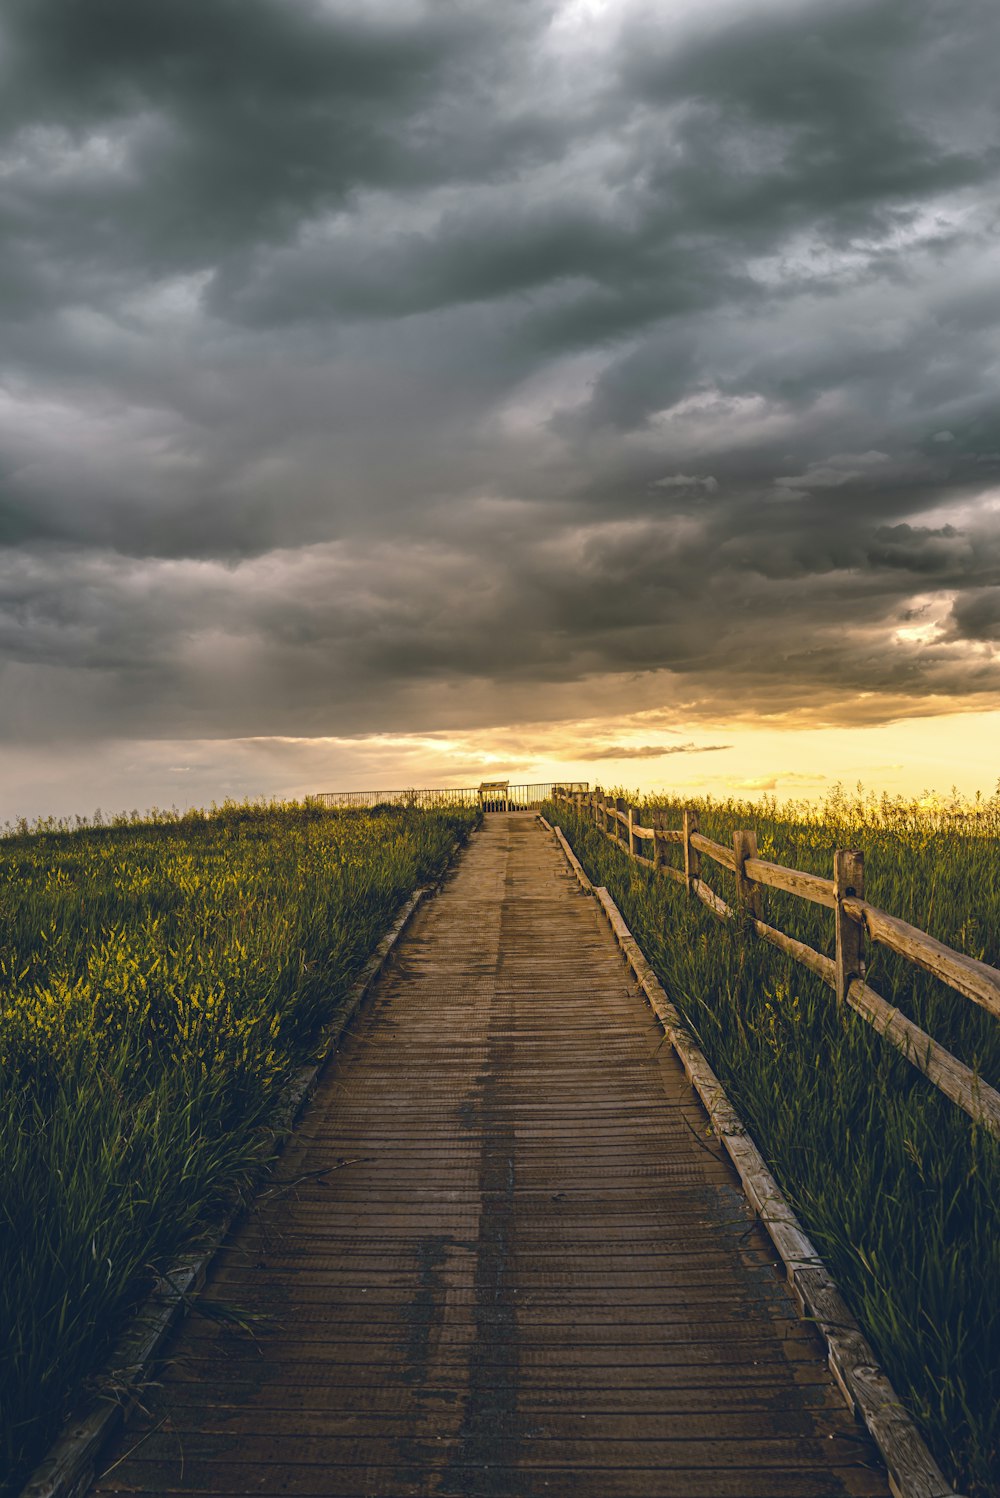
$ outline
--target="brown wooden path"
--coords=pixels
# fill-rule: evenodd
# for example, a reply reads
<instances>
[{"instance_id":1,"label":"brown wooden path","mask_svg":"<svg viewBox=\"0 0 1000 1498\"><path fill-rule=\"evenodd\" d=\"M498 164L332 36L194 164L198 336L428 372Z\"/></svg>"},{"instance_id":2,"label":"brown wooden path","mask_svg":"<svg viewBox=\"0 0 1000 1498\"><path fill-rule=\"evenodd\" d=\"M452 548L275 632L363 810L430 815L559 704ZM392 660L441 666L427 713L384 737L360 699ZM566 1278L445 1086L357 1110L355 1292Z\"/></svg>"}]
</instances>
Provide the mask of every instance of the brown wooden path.
<instances>
[{"instance_id":1,"label":"brown wooden path","mask_svg":"<svg viewBox=\"0 0 1000 1498\"><path fill-rule=\"evenodd\" d=\"M177 1337L167 1371L142 1420L131 1423L94 1493L312 1495L508 1495L523 1498L788 1498L889 1492L873 1449L842 1403L811 1331L798 1320L767 1240L754 1224L732 1171L705 1137L706 1118L621 959L595 902L580 891L555 844L530 815L490 816L441 893L420 910L391 967L283 1158L274 1187L220 1256L206 1298L253 1313L252 1335L191 1316Z\"/></svg>"}]
</instances>

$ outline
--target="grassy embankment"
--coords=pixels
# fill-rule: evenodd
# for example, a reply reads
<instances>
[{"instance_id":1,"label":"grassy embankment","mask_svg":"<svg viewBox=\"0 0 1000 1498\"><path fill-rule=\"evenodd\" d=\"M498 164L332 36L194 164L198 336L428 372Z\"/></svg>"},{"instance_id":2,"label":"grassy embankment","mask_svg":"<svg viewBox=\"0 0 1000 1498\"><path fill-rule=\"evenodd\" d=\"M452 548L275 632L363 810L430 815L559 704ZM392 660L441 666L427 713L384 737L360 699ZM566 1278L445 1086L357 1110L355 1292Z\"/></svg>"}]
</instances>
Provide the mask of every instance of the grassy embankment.
<instances>
[{"instance_id":1,"label":"grassy embankment","mask_svg":"<svg viewBox=\"0 0 1000 1498\"><path fill-rule=\"evenodd\" d=\"M717 920L679 884L636 866L589 823L550 806L595 883L606 885L709 1058L828 1263L951 1480L977 1498L1000 1492L1000 1147L928 1083L862 1019L838 1005L821 980L770 947ZM861 848L866 856L866 898L972 956L1000 966L1000 800L983 804L978 817L963 823L887 801L835 799L815 813L775 805L697 802L702 832L730 846L734 829L756 828L761 858L831 877L834 848ZM977 1006L886 951L873 951L868 981L993 1085L1000 1086L1000 1024ZM764 891L766 920L832 956L832 913L775 891ZM735 897L733 875L704 859L702 876L731 903ZM679 827L681 804L659 798L643 808L672 806Z\"/></svg>"},{"instance_id":2,"label":"grassy embankment","mask_svg":"<svg viewBox=\"0 0 1000 1498\"><path fill-rule=\"evenodd\" d=\"M273 1148L268 1126L293 1068L307 1058L406 894L443 868L449 847L474 824L474 813L388 810L331 814L300 807L226 806L219 813L71 832L58 828L0 838L0 1404L0 1493L14 1493L153 1276L252 1181Z\"/></svg>"}]
</instances>

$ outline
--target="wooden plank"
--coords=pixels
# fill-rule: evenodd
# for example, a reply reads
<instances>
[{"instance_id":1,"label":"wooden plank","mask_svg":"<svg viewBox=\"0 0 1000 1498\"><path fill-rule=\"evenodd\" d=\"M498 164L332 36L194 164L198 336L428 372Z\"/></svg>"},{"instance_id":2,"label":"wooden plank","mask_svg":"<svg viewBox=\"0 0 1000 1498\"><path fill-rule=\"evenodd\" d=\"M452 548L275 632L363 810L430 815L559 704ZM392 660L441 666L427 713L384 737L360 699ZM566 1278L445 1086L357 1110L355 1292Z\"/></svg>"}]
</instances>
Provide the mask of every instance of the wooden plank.
<instances>
[{"instance_id":1,"label":"wooden plank","mask_svg":"<svg viewBox=\"0 0 1000 1498\"><path fill-rule=\"evenodd\" d=\"M545 1465L588 1476L599 1469L696 1468L713 1462L718 1471L785 1468L786 1473L848 1463L856 1454L851 1444L853 1432L818 1433L813 1429L791 1437L755 1431L726 1438L706 1420L700 1430L678 1430L670 1435L652 1434L638 1440L623 1431L624 1420L608 1422L608 1433L598 1437L588 1424L563 1422L563 1428L545 1431L537 1421L523 1441L522 1471ZM319 1431L294 1435L277 1429L249 1435L242 1444L241 1459L247 1466L284 1468L307 1463L334 1468L382 1466L391 1472L398 1466L398 1435L363 1428L350 1432ZM152 1436L140 1454L142 1463L206 1464L210 1469L226 1467L230 1454L226 1435L194 1428ZM818 1450L819 1442L840 1442L839 1451ZM435 1441L434 1435L412 1437L414 1443ZM184 1445L184 1463L177 1446Z\"/></svg>"},{"instance_id":2,"label":"wooden plank","mask_svg":"<svg viewBox=\"0 0 1000 1498\"><path fill-rule=\"evenodd\" d=\"M598 888L597 896L629 962L702 1100L751 1200L786 1266L789 1281L805 1315L813 1321L827 1345L829 1364L849 1405L858 1412L877 1444L887 1466L891 1490L900 1498L947 1498L954 1494L862 1334L834 1282L729 1101L719 1081L662 988L607 891Z\"/></svg>"},{"instance_id":3,"label":"wooden plank","mask_svg":"<svg viewBox=\"0 0 1000 1498\"><path fill-rule=\"evenodd\" d=\"M846 898L844 902L845 912L863 923L871 939L905 957L996 1016L1000 1018L1000 971L954 950L904 921L892 916L861 899Z\"/></svg>"},{"instance_id":4,"label":"wooden plank","mask_svg":"<svg viewBox=\"0 0 1000 1498\"><path fill-rule=\"evenodd\" d=\"M755 857L746 861L746 875L759 883L786 892L832 909L836 909L836 900L833 889L833 882L815 875L776 864Z\"/></svg>"},{"instance_id":5,"label":"wooden plank","mask_svg":"<svg viewBox=\"0 0 1000 1498\"><path fill-rule=\"evenodd\" d=\"M697 1398L681 1401L682 1407L664 1411L645 1409L621 1411L596 1411L586 1416L586 1423L567 1406L547 1407L540 1401L534 1410L530 1442L585 1436L591 1442L618 1443L625 1433L634 1449L622 1451L625 1465L632 1465L639 1442L695 1440L741 1441L761 1437L760 1412L751 1406L724 1412L699 1409ZM341 1439L353 1437L397 1439L411 1434L412 1422L406 1412L346 1411L332 1422L323 1411L310 1411L295 1423L306 1439L313 1435ZM766 1424L777 1439L799 1439L804 1445L812 1439L836 1439L840 1432L828 1432L828 1423L808 1408L771 1412L775 1417ZM287 1426L287 1408L258 1403L255 1435L281 1438ZM200 1434L204 1424L197 1404L186 1407L182 1429Z\"/></svg>"},{"instance_id":6,"label":"wooden plank","mask_svg":"<svg viewBox=\"0 0 1000 1498\"><path fill-rule=\"evenodd\" d=\"M575 1498L582 1492L599 1490L603 1498L832 1498L867 1498L884 1491L879 1475L867 1472L858 1458L819 1470L783 1472L780 1465L750 1469L708 1469L704 1461L695 1467L604 1469L587 1479L586 1463L569 1469L559 1463L539 1464L527 1459L515 1474L520 1486L497 1490L493 1464L451 1460L452 1448L438 1446L438 1464L449 1491L465 1498L492 1498L498 1494L542 1495L546 1498ZM252 1470L206 1470L195 1461L181 1469L176 1460L170 1479L157 1492L157 1498L245 1498L251 1491L258 1498L373 1498L414 1498L431 1490L413 1484L410 1467L399 1458L390 1465L329 1466L319 1463L295 1463L284 1472L275 1469L259 1480ZM417 1471L428 1452L427 1442L411 1442ZM115 1493L150 1492L149 1486L134 1489L119 1485Z\"/></svg>"},{"instance_id":7,"label":"wooden plank","mask_svg":"<svg viewBox=\"0 0 1000 1498\"><path fill-rule=\"evenodd\" d=\"M690 839L691 846L718 863L735 872L735 860L732 848L727 848L698 832L692 832Z\"/></svg>"},{"instance_id":8,"label":"wooden plank","mask_svg":"<svg viewBox=\"0 0 1000 1498\"><path fill-rule=\"evenodd\" d=\"M572 869L582 888L588 893L592 893L593 889L592 883L579 860L564 835L561 828L554 828L555 834Z\"/></svg>"},{"instance_id":9,"label":"wooden plank","mask_svg":"<svg viewBox=\"0 0 1000 1498\"><path fill-rule=\"evenodd\" d=\"M170 1267L115 1344L107 1364L114 1398L98 1395L72 1413L47 1454L35 1468L22 1491L21 1498L75 1498L90 1486L100 1455L134 1406L135 1394L148 1379L172 1331L204 1285L211 1265L234 1220L229 1211L210 1229L201 1248ZM385 966L429 887L421 887L406 901L360 973L322 1041L316 1061L301 1068L292 1081L287 1098L274 1124L275 1145L281 1149L319 1084L333 1049ZM456 842L450 851L449 864L460 848Z\"/></svg>"},{"instance_id":10,"label":"wooden plank","mask_svg":"<svg viewBox=\"0 0 1000 1498\"><path fill-rule=\"evenodd\" d=\"M1000 1094L863 981L856 978L847 989L846 1002L865 1018L931 1082L978 1123L996 1137L1000 1139Z\"/></svg>"},{"instance_id":11,"label":"wooden plank","mask_svg":"<svg viewBox=\"0 0 1000 1498\"><path fill-rule=\"evenodd\" d=\"M757 934L766 941L811 970L831 987L835 987L835 962L809 946L758 920L754 923Z\"/></svg>"},{"instance_id":12,"label":"wooden plank","mask_svg":"<svg viewBox=\"0 0 1000 1498\"><path fill-rule=\"evenodd\" d=\"M734 910L701 879L693 879L692 884L692 892L717 916L721 919L729 920L733 918Z\"/></svg>"},{"instance_id":13,"label":"wooden plank","mask_svg":"<svg viewBox=\"0 0 1000 1498\"><path fill-rule=\"evenodd\" d=\"M228 1245L205 1300L264 1312L250 1338L201 1318L177 1339L161 1382L115 1452L96 1493L304 1494L552 1494L554 1498L802 1498L833 1493L887 1496L887 1481L846 1407L832 1403L836 1386L792 1297L773 1277L774 1250L741 1197L729 1158L705 1145L708 1118L628 975L594 901L579 898L576 871L532 816L496 815L472 841L456 874L415 921L404 950L285 1156L276 1186ZM345 1157L353 1163L324 1185L323 1169Z\"/></svg>"}]
</instances>

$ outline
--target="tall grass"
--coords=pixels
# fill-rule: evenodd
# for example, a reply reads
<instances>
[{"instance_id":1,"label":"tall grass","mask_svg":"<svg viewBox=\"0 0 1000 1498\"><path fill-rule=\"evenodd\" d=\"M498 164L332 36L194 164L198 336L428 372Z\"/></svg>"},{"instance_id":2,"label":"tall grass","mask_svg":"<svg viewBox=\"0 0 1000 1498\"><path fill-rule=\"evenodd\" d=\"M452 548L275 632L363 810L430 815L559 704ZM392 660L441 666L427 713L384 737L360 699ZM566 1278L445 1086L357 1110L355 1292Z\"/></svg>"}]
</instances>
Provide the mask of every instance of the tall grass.
<instances>
[{"instance_id":1,"label":"tall grass","mask_svg":"<svg viewBox=\"0 0 1000 1498\"><path fill-rule=\"evenodd\" d=\"M734 924L721 924L680 886L637 865L592 825L563 807L550 806L595 883L606 884L671 996L688 1021L805 1225L839 1281L897 1388L951 1480L976 1498L998 1498L1000 1487L1000 1146L974 1125L812 974ZM757 828L761 857L830 876L834 847L860 847L865 854L868 898L976 957L996 963L1000 954L1000 806L990 801L973 821L915 811L900 803L838 797L819 811L732 802L700 802L701 830L723 843L740 827ZM869 981L994 1083L1000 1082L1000 1025L974 1005L904 963L877 955ZM768 921L829 952L833 916L820 908L766 890ZM731 902L732 875L705 860L702 875ZM643 821L656 806L671 806L680 822L680 804L661 800L642 807Z\"/></svg>"},{"instance_id":2,"label":"tall grass","mask_svg":"<svg viewBox=\"0 0 1000 1498\"><path fill-rule=\"evenodd\" d=\"M465 837L475 814L400 810L330 813L295 805L270 809L233 805L218 813L70 830L54 824L0 838L0 1327L0 1494L14 1492L107 1352L115 1334L158 1270L249 1185L273 1147L268 1126L292 1071L308 1055L405 895L442 868L455 836Z\"/></svg>"}]
</instances>

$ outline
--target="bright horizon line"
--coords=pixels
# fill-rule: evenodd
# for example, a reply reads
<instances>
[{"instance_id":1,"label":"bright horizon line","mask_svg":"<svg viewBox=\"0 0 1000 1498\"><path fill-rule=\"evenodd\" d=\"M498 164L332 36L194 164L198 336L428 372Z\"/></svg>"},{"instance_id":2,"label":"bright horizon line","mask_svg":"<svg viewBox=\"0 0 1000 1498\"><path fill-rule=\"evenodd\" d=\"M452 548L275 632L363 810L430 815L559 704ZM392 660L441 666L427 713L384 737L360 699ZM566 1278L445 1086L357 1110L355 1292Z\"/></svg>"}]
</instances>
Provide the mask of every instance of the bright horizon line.
<instances>
[{"instance_id":1,"label":"bright horizon line","mask_svg":"<svg viewBox=\"0 0 1000 1498\"><path fill-rule=\"evenodd\" d=\"M912 804L993 797L997 789L1000 711L979 714L957 713L854 728L777 727L773 724L671 723L664 715L645 713L466 730L342 737L328 735L162 740L113 739L68 747L60 743L0 747L0 822L88 814L92 808L203 807L229 799L299 799L322 792L476 787L483 780L507 778L516 785L574 780L634 794L746 799L769 795L782 802L821 806L835 789L901 798Z\"/></svg>"}]
</instances>

